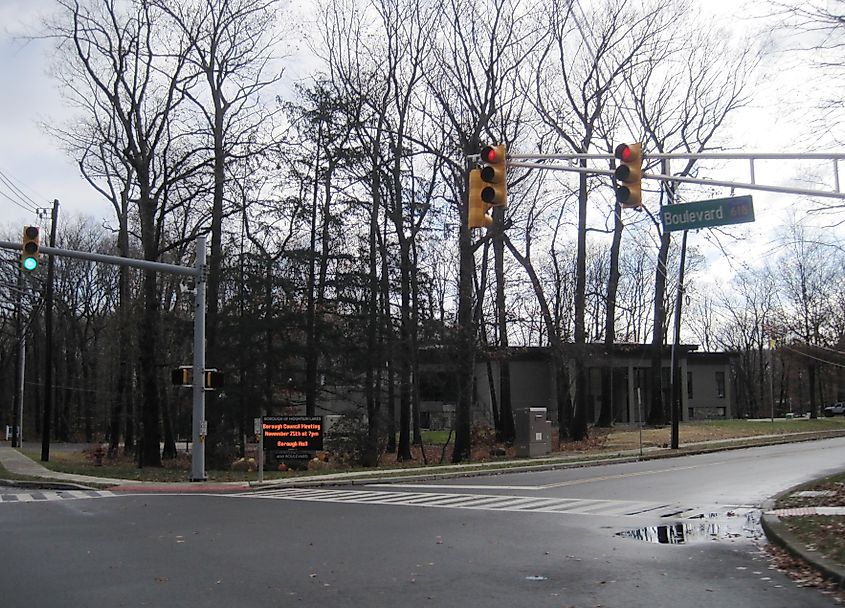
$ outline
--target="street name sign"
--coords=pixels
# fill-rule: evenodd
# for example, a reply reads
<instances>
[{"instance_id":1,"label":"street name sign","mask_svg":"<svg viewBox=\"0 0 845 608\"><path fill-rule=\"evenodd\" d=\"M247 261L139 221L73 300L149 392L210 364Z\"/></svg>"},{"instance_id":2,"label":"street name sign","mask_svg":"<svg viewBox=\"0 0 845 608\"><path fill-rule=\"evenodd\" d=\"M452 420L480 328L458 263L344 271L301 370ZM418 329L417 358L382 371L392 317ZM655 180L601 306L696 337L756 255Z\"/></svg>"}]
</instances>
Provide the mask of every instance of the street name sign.
<instances>
[{"instance_id":1,"label":"street name sign","mask_svg":"<svg viewBox=\"0 0 845 608\"><path fill-rule=\"evenodd\" d=\"M755 221L752 199L751 195L717 199L670 205L661 207L660 214L664 230L669 231L687 230L741 223L751 222Z\"/></svg>"}]
</instances>

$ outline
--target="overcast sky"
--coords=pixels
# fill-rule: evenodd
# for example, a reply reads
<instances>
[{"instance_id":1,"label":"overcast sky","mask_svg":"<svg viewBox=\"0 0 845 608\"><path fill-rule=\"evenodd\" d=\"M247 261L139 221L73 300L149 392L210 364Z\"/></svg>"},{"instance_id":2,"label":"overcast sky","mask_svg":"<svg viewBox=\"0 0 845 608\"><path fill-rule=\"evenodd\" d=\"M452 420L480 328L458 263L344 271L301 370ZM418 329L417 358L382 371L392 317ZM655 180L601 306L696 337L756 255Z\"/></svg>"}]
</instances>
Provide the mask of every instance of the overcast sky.
<instances>
[{"instance_id":1,"label":"overcast sky","mask_svg":"<svg viewBox=\"0 0 845 608\"><path fill-rule=\"evenodd\" d=\"M76 212L110 220L113 214L109 204L84 182L73 162L41 128L38 123L60 120L66 115L56 83L47 73L51 57L51 43L47 41L22 42L14 38L15 33L37 30L39 16L55 6L54 0L0 0L0 94L0 178L11 179L35 205L45 207L55 198L60 200L63 215ZM807 100L806 77L799 64L777 80L767 79L750 107L743 111L736 123L739 127L733 138L734 144L745 151L777 151L787 144L789 152L805 150L810 137L807 126L792 114L788 117L780 115L778 106L786 101L799 106ZM21 224L35 220L29 203L9 199L9 185L0 182L0 230L17 232ZM701 0L702 8L713 13L713 19L727 28L747 28L752 31L760 26L759 20L744 21L739 17L748 15L740 2ZM772 205L783 205L783 197L748 191L736 194L753 194L758 218ZM735 163L720 169L721 174L709 175L715 179L747 179L747 163ZM784 179L783 170L763 165L758 170L758 178ZM788 62L780 55L769 58L768 69ZM746 228L751 235L769 230L764 223Z\"/></svg>"}]
</instances>

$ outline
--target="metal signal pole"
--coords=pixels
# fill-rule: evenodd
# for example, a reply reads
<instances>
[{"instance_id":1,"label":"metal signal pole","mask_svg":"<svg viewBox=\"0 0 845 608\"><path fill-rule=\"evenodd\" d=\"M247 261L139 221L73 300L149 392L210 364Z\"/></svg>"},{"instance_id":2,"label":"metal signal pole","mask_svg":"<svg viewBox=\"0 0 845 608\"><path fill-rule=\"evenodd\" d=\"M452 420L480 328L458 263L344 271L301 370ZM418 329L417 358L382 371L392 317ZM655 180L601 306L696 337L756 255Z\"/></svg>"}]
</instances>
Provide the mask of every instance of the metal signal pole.
<instances>
[{"instance_id":1,"label":"metal signal pole","mask_svg":"<svg viewBox=\"0 0 845 608\"><path fill-rule=\"evenodd\" d=\"M53 292L55 257L48 253L47 277L45 304L45 388L42 433L42 440L41 461L45 462L49 461L49 457L51 434L51 423L53 404L53 355L52 351L53 339ZM57 221L59 202L56 198L52 206L51 219L50 248L54 248L56 243Z\"/></svg>"},{"instance_id":2,"label":"metal signal pole","mask_svg":"<svg viewBox=\"0 0 845 608\"><path fill-rule=\"evenodd\" d=\"M191 481L203 481L207 478L205 468L205 440L207 433L207 423L205 417L205 355L206 351L205 328L207 271L206 264L206 236L198 236L196 244L195 276L196 286L194 320L193 387L192 448L192 468Z\"/></svg>"}]
</instances>

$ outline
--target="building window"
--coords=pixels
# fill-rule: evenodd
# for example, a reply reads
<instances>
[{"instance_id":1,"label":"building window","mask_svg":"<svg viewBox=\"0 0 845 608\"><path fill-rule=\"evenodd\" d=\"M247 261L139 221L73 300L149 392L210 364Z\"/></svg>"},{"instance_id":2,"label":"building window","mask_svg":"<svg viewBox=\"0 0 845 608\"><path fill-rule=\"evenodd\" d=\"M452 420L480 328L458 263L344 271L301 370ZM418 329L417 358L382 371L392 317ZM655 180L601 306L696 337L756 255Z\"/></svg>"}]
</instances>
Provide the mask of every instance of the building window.
<instances>
[{"instance_id":1,"label":"building window","mask_svg":"<svg viewBox=\"0 0 845 608\"><path fill-rule=\"evenodd\" d=\"M725 372L716 372L715 375L716 380L717 396L719 398L725 398Z\"/></svg>"},{"instance_id":2,"label":"building window","mask_svg":"<svg viewBox=\"0 0 845 608\"><path fill-rule=\"evenodd\" d=\"M692 372L687 372L687 393L688 399L693 399L693 376Z\"/></svg>"},{"instance_id":3,"label":"building window","mask_svg":"<svg viewBox=\"0 0 845 608\"><path fill-rule=\"evenodd\" d=\"M427 401L456 402L458 393L458 389L456 381L456 375L451 371L441 371L427 370L421 372L419 381L420 393L420 400Z\"/></svg>"}]
</instances>

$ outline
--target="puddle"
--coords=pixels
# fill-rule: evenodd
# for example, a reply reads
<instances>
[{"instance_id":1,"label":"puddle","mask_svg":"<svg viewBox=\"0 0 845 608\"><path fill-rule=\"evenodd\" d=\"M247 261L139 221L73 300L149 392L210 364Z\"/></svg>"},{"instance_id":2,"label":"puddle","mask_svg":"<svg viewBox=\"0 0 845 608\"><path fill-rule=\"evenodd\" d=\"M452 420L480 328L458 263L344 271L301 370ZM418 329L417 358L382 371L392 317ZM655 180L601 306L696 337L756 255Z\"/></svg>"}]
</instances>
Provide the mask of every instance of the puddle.
<instances>
[{"instance_id":1,"label":"puddle","mask_svg":"<svg viewBox=\"0 0 845 608\"><path fill-rule=\"evenodd\" d=\"M756 540L763 537L763 532L759 523L760 511L755 509L743 512L731 511L724 513L711 513L706 516L702 514L693 517L686 521L669 524L652 526L618 532L617 536L658 544L688 544L717 541Z\"/></svg>"}]
</instances>

